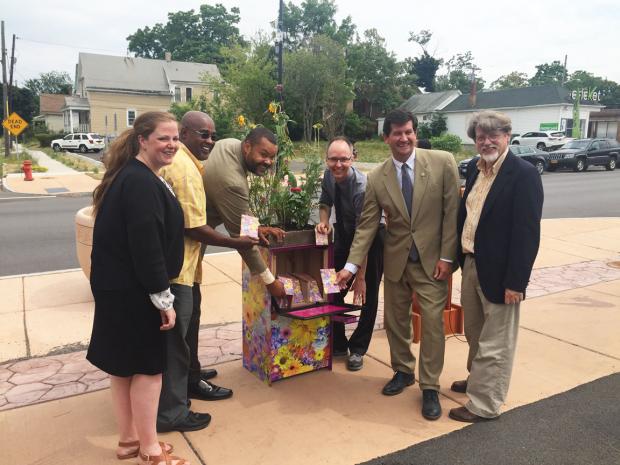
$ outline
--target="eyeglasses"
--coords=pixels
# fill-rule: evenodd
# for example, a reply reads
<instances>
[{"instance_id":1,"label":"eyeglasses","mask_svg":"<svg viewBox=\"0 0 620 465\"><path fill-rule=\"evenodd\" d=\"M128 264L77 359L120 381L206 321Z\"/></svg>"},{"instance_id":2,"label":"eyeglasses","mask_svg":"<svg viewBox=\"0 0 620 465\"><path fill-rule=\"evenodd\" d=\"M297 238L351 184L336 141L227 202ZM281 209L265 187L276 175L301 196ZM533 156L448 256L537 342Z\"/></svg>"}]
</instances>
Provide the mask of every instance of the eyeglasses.
<instances>
[{"instance_id":1,"label":"eyeglasses","mask_svg":"<svg viewBox=\"0 0 620 465\"><path fill-rule=\"evenodd\" d=\"M344 164L342 165L349 163L352 159L352 157L343 158L329 157L327 159L327 163L330 165L336 165L339 163Z\"/></svg>"},{"instance_id":2,"label":"eyeglasses","mask_svg":"<svg viewBox=\"0 0 620 465\"><path fill-rule=\"evenodd\" d=\"M206 140L210 138L214 141L218 140L217 139L217 134L208 130L198 130L190 129L194 132L200 136L201 138Z\"/></svg>"}]
</instances>

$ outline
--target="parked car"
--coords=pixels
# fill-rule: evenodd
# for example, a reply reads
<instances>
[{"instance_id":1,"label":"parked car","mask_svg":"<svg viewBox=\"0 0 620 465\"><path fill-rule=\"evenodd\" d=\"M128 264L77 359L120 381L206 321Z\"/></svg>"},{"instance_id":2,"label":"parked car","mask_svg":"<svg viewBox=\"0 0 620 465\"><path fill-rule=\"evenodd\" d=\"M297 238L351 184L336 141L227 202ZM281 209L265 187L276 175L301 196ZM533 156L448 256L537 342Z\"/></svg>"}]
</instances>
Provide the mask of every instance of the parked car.
<instances>
[{"instance_id":1,"label":"parked car","mask_svg":"<svg viewBox=\"0 0 620 465\"><path fill-rule=\"evenodd\" d=\"M564 132L560 131L533 131L531 132L527 132L519 136L515 137L511 140L511 144L533 146L540 150L551 150L555 148L559 148L571 139L565 136Z\"/></svg>"},{"instance_id":2,"label":"parked car","mask_svg":"<svg viewBox=\"0 0 620 465\"><path fill-rule=\"evenodd\" d=\"M51 142L51 147L56 153L62 150L71 151L80 151L81 153L85 153L89 151L99 152L105 148L105 144L104 137L94 133L72 133L61 139L56 139Z\"/></svg>"},{"instance_id":3,"label":"parked car","mask_svg":"<svg viewBox=\"0 0 620 465\"><path fill-rule=\"evenodd\" d=\"M510 146L510 150L513 154L522 158L535 166L541 176L548 167L548 160L549 154L541 150L528 146L518 146ZM464 179L467 174L467 167L472 158L468 158L468 159L461 161L458 166L459 173Z\"/></svg>"},{"instance_id":4,"label":"parked car","mask_svg":"<svg viewBox=\"0 0 620 465\"><path fill-rule=\"evenodd\" d=\"M569 142L558 150L548 154L549 158L549 162L548 171L554 171L559 168L570 168L577 172L582 172L587 170L588 166L604 166L607 170L611 171L615 169L620 155L620 145L615 139L611 139L591 138L593 139L576 139Z\"/></svg>"}]
</instances>

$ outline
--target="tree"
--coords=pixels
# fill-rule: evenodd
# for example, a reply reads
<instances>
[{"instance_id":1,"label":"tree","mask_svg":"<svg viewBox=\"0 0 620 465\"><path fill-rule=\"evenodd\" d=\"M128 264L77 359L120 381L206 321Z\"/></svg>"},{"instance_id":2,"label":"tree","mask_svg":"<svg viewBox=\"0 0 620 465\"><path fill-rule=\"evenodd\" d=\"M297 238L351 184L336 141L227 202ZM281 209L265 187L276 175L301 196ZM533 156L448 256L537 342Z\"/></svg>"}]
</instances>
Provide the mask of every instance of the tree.
<instances>
[{"instance_id":1,"label":"tree","mask_svg":"<svg viewBox=\"0 0 620 465\"><path fill-rule=\"evenodd\" d=\"M316 35L322 35L328 37L343 46L347 45L352 39L356 29L349 15L338 25L335 19L337 8L334 0L306 0L299 7L290 2L285 6L284 19L285 44L289 50L294 50L309 42Z\"/></svg>"},{"instance_id":2,"label":"tree","mask_svg":"<svg viewBox=\"0 0 620 465\"><path fill-rule=\"evenodd\" d=\"M562 85L567 75L567 71L564 65L561 64L560 61L554 61L550 63L541 64L536 66L537 71L533 77L529 81L529 86L552 85Z\"/></svg>"},{"instance_id":3,"label":"tree","mask_svg":"<svg viewBox=\"0 0 620 465\"><path fill-rule=\"evenodd\" d=\"M70 95L72 91L72 81L70 75L66 72L56 71L52 71L47 73L40 73L39 78L26 80L25 87L28 89L37 97L42 93L57 94L65 94Z\"/></svg>"},{"instance_id":4,"label":"tree","mask_svg":"<svg viewBox=\"0 0 620 465\"><path fill-rule=\"evenodd\" d=\"M284 76L285 101L287 102L287 111L302 123L304 140L310 141L312 136L312 126L321 116L325 126L329 125L329 119L336 118L343 120L347 102L352 98L351 83L346 80L346 65L343 47L333 40L327 37L319 35L312 38L308 45L296 51L285 55L285 67L287 71Z\"/></svg>"},{"instance_id":5,"label":"tree","mask_svg":"<svg viewBox=\"0 0 620 465\"><path fill-rule=\"evenodd\" d=\"M491 89L497 90L502 89L507 89L527 87L529 85L527 76L525 73L514 71L506 75L501 76L491 84Z\"/></svg>"},{"instance_id":6,"label":"tree","mask_svg":"<svg viewBox=\"0 0 620 465\"><path fill-rule=\"evenodd\" d=\"M28 88L21 88L14 86L10 86L9 91L12 97L12 107L9 109L10 113L16 112L26 121L30 124L32 124L33 117L39 113L39 104L38 97ZM8 115L4 115L4 110L3 107L0 111L0 119L4 120Z\"/></svg>"},{"instance_id":7,"label":"tree","mask_svg":"<svg viewBox=\"0 0 620 465\"><path fill-rule=\"evenodd\" d=\"M218 88L229 104L240 113L253 122L268 125L272 124L272 119L266 111L268 105L274 98L276 86L274 52L272 44L267 37L259 36L246 45L237 45L233 47L222 49L222 53L228 64L222 67L222 76L226 84L221 85Z\"/></svg>"},{"instance_id":8,"label":"tree","mask_svg":"<svg viewBox=\"0 0 620 465\"><path fill-rule=\"evenodd\" d=\"M428 53L427 46L432 37L432 33L428 30L423 30L417 34L411 31L408 41L416 43L422 48L422 55L413 59L409 58L405 59L405 64L408 74L416 76L415 84L420 87L423 87L427 92L431 92L435 91L435 77L438 70L442 63L442 60L435 57Z\"/></svg>"},{"instance_id":9,"label":"tree","mask_svg":"<svg viewBox=\"0 0 620 465\"><path fill-rule=\"evenodd\" d=\"M446 62L447 74L437 77L436 90L447 90L454 89L459 90L463 93L470 93L472 84L472 74L481 69L475 65L473 56L470 50L462 54L456 54L451 59ZM478 92L485 87L485 82L482 78L476 77L476 88Z\"/></svg>"},{"instance_id":10,"label":"tree","mask_svg":"<svg viewBox=\"0 0 620 465\"><path fill-rule=\"evenodd\" d=\"M158 23L151 27L147 26L126 37L129 42L128 49L138 57L160 59L165 59L165 52L170 52L175 60L192 62L221 64L225 61L220 51L222 47L243 43L238 27L240 10L234 6L229 11L221 4L212 5L202 4L198 14L193 10L168 13L168 21L165 25Z\"/></svg>"},{"instance_id":11,"label":"tree","mask_svg":"<svg viewBox=\"0 0 620 465\"><path fill-rule=\"evenodd\" d=\"M378 112L393 108L400 103L398 87L401 68L394 54L385 48L385 41L379 34L376 29L371 29L364 32L364 41L357 37L357 41L348 47L347 52L348 74L353 82L356 102L356 107L362 110L359 114L371 118Z\"/></svg>"}]
</instances>

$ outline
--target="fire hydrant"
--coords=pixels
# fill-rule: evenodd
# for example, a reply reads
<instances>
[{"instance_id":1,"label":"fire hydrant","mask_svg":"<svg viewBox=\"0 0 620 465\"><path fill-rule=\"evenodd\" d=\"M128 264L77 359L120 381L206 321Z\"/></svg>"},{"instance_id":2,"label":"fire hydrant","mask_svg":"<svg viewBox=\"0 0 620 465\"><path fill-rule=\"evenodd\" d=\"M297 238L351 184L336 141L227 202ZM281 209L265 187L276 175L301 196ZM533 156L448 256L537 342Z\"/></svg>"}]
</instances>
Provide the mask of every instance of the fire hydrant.
<instances>
[{"instance_id":1,"label":"fire hydrant","mask_svg":"<svg viewBox=\"0 0 620 465\"><path fill-rule=\"evenodd\" d=\"M25 176L24 179L26 181L33 181L34 179L32 175L32 161L30 160L25 160L23 161L22 172L23 170Z\"/></svg>"}]
</instances>

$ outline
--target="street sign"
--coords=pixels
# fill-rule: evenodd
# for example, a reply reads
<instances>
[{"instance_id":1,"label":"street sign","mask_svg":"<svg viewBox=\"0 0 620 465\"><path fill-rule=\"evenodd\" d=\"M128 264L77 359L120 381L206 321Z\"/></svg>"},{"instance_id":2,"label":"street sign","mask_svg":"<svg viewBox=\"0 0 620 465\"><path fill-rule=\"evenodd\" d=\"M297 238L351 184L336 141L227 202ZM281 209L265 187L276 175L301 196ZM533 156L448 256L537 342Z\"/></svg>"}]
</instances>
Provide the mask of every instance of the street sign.
<instances>
[{"instance_id":1,"label":"street sign","mask_svg":"<svg viewBox=\"0 0 620 465\"><path fill-rule=\"evenodd\" d=\"M17 136L27 128L28 123L24 120L14 111L9 117L2 122L2 124L9 132L15 136Z\"/></svg>"}]
</instances>

